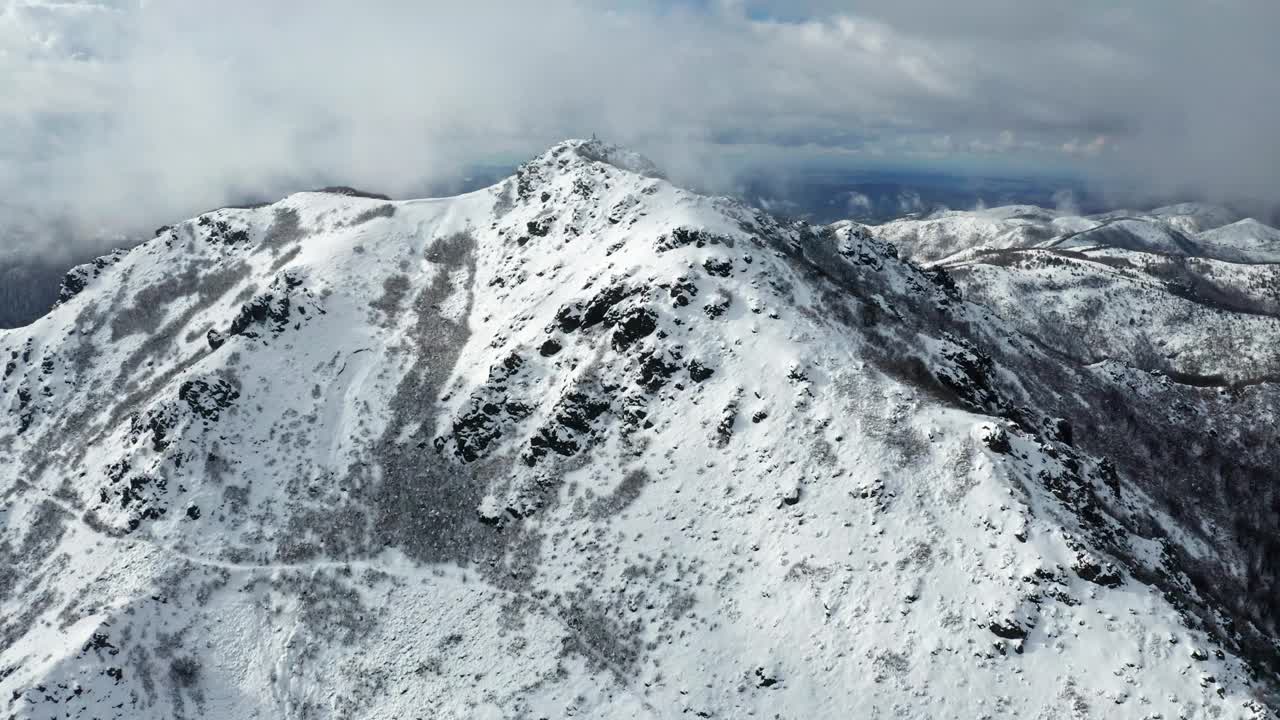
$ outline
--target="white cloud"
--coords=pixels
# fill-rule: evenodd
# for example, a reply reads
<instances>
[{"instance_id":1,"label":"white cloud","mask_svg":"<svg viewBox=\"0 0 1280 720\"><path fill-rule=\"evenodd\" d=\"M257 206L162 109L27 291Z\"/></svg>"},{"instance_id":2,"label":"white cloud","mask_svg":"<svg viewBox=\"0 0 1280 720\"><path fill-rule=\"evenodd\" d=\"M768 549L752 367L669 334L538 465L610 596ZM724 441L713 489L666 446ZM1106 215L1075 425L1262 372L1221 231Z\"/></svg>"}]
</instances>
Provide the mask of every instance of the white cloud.
<instances>
[{"instance_id":1,"label":"white cloud","mask_svg":"<svg viewBox=\"0 0 1280 720\"><path fill-rule=\"evenodd\" d=\"M1055 204L1055 209L1066 215L1079 215L1080 211L1079 205L1075 193L1070 189L1060 189L1053 194L1052 198Z\"/></svg>"},{"instance_id":2,"label":"white cloud","mask_svg":"<svg viewBox=\"0 0 1280 720\"><path fill-rule=\"evenodd\" d=\"M873 203L870 197L863 193L855 191L849 191L846 207L849 213L855 216L859 216L870 212L873 208Z\"/></svg>"},{"instance_id":3,"label":"white cloud","mask_svg":"<svg viewBox=\"0 0 1280 720\"><path fill-rule=\"evenodd\" d=\"M898 204L901 214L920 213L927 209L921 195L916 190L904 190L898 194Z\"/></svg>"},{"instance_id":4,"label":"white cloud","mask_svg":"<svg viewBox=\"0 0 1280 720\"><path fill-rule=\"evenodd\" d=\"M1081 6L979 0L963 3L917 0L763 2L724 0L702 10L677 2L550 0L540 3L299 0L202 2L195 0L105 0L72 2L0 1L0 201L19 210L0 211L0 228L18 214L72 214L79 232L153 225L250 194L271 194L313 183L341 182L394 193L408 193L473 161L524 157L558 138L592 133L641 146L675 175L702 179L715 158L799 145L837 149L854 157L937 156L961 153L1065 159L1095 168L1141 168L1216 192L1257 192L1280 185L1273 133L1280 107L1280 89L1268 74L1280 57L1266 30L1280 25L1280 4L1262 0L1134 0L1126 9L1104 0L1082 0Z\"/></svg>"},{"instance_id":5,"label":"white cloud","mask_svg":"<svg viewBox=\"0 0 1280 720\"><path fill-rule=\"evenodd\" d=\"M1108 141L1106 136L1100 135L1086 142L1081 142L1078 138L1074 138L1063 144L1061 147L1062 152L1068 155L1079 155L1091 157L1096 157L1106 149Z\"/></svg>"}]
</instances>

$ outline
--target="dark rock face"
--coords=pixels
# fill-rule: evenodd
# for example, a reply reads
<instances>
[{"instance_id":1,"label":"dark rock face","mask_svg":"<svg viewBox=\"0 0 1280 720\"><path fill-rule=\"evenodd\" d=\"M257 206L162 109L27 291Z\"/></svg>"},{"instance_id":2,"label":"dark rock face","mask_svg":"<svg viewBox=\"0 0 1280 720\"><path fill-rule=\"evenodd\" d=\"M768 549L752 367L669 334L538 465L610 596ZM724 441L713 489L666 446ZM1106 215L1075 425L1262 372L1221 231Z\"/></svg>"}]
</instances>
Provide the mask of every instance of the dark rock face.
<instances>
[{"instance_id":1,"label":"dark rock face","mask_svg":"<svg viewBox=\"0 0 1280 720\"><path fill-rule=\"evenodd\" d=\"M572 333L578 329L582 324L581 308L571 305L567 305L558 310L555 317L556 326L564 333Z\"/></svg>"},{"instance_id":2,"label":"dark rock face","mask_svg":"<svg viewBox=\"0 0 1280 720\"><path fill-rule=\"evenodd\" d=\"M468 411L458 416L452 426L452 436L458 456L465 462L473 462L484 456L491 443L502 436L504 426L511 422L521 420L529 415L531 409L522 403L516 402L484 402L474 398ZM443 447L443 439L437 439L436 447Z\"/></svg>"},{"instance_id":3,"label":"dark rock face","mask_svg":"<svg viewBox=\"0 0 1280 720\"><path fill-rule=\"evenodd\" d=\"M713 319L723 316L730 306L732 301L730 296L723 293L719 293L711 298L708 303L702 308L708 318Z\"/></svg>"},{"instance_id":4,"label":"dark rock face","mask_svg":"<svg viewBox=\"0 0 1280 720\"><path fill-rule=\"evenodd\" d=\"M788 369L787 378L791 383L802 383L810 381L807 372L802 364L797 363L793 365Z\"/></svg>"},{"instance_id":5,"label":"dark rock face","mask_svg":"<svg viewBox=\"0 0 1280 720\"><path fill-rule=\"evenodd\" d=\"M767 672L763 667L757 667L753 673L756 686L762 688L772 688L780 682L779 678L771 672Z\"/></svg>"},{"instance_id":6,"label":"dark rock face","mask_svg":"<svg viewBox=\"0 0 1280 720\"><path fill-rule=\"evenodd\" d=\"M1013 620L1007 619L1003 620L992 621L988 626L988 630L999 637L1010 640L1021 640L1027 637L1029 631L1020 624Z\"/></svg>"},{"instance_id":7,"label":"dark rock face","mask_svg":"<svg viewBox=\"0 0 1280 720\"><path fill-rule=\"evenodd\" d=\"M703 263L703 268L709 275L721 277L729 277L733 271L733 264L732 259L712 257L706 259Z\"/></svg>"},{"instance_id":8,"label":"dark rock face","mask_svg":"<svg viewBox=\"0 0 1280 720\"><path fill-rule=\"evenodd\" d=\"M551 218L543 218L538 220L527 222L527 230L530 235L538 237L544 237L550 232L553 222Z\"/></svg>"},{"instance_id":9,"label":"dark rock face","mask_svg":"<svg viewBox=\"0 0 1280 720\"><path fill-rule=\"evenodd\" d=\"M668 379L679 370L681 357L678 349L660 348L653 351L647 351L640 356L636 383L651 392L655 392L665 385Z\"/></svg>"},{"instance_id":10,"label":"dark rock face","mask_svg":"<svg viewBox=\"0 0 1280 720\"><path fill-rule=\"evenodd\" d=\"M836 251L843 257L854 263L866 266L873 270L882 270L886 259L896 259L898 254L891 244L880 241L872 237L865 229L857 228L850 231L836 246Z\"/></svg>"},{"instance_id":11,"label":"dark rock face","mask_svg":"<svg viewBox=\"0 0 1280 720\"><path fill-rule=\"evenodd\" d=\"M214 214L204 215L197 219L196 225L204 231L206 239L212 243L231 245L242 244L249 242L249 235L246 230L232 227L225 219L215 218Z\"/></svg>"},{"instance_id":12,"label":"dark rock face","mask_svg":"<svg viewBox=\"0 0 1280 720\"><path fill-rule=\"evenodd\" d=\"M348 186L329 186L318 189L314 192L337 194L352 197L389 201L390 197L384 194L359 190Z\"/></svg>"},{"instance_id":13,"label":"dark rock face","mask_svg":"<svg viewBox=\"0 0 1280 720\"><path fill-rule=\"evenodd\" d=\"M563 396L554 409L552 421L540 428L535 436L530 439L528 450L525 455L525 463L533 465L550 452L566 457L575 455L582 450L583 437L593 431L592 423L612 407L611 402L605 397L594 396L580 391L571 391Z\"/></svg>"},{"instance_id":14,"label":"dark rock face","mask_svg":"<svg viewBox=\"0 0 1280 720\"><path fill-rule=\"evenodd\" d=\"M1076 559L1072 566L1072 570L1081 578L1089 582L1106 587L1114 588L1123 585L1123 577L1117 569L1109 563L1101 563L1084 554L1078 554Z\"/></svg>"},{"instance_id":15,"label":"dark rock face","mask_svg":"<svg viewBox=\"0 0 1280 720\"><path fill-rule=\"evenodd\" d=\"M638 340L652 334L657 328L657 317L653 312L645 308L633 308L620 314L615 324L616 328L612 338L612 344L615 350L621 351L626 349Z\"/></svg>"},{"instance_id":16,"label":"dark rock face","mask_svg":"<svg viewBox=\"0 0 1280 720\"><path fill-rule=\"evenodd\" d=\"M453 437L455 441L458 455L464 462L472 462L478 459L491 442L501 435L500 423L496 416L500 409L495 404L487 403L479 406L473 404L469 411L459 416L452 425ZM437 445L442 447L442 443L437 440Z\"/></svg>"},{"instance_id":17,"label":"dark rock face","mask_svg":"<svg viewBox=\"0 0 1280 720\"><path fill-rule=\"evenodd\" d=\"M708 379L714 374L714 370L705 366L697 360L692 360L686 365L691 379L699 383Z\"/></svg>"},{"instance_id":18,"label":"dark rock face","mask_svg":"<svg viewBox=\"0 0 1280 720\"><path fill-rule=\"evenodd\" d=\"M144 521L162 518L167 512L167 498L168 484L165 478L144 473L131 474L130 464L125 460L107 466L105 474L107 482L99 489L99 501L103 504L117 507L124 512L125 527L115 532L129 533L137 530Z\"/></svg>"},{"instance_id":19,"label":"dark rock face","mask_svg":"<svg viewBox=\"0 0 1280 720\"><path fill-rule=\"evenodd\" d=\"M664 252L690 246L701 248L711 245L723 245L733 248L734 242L732 238L718 235L701 229L691 228L676 228L668 234L659 237L657 243L658 252Z\"/></svg>"},{"instance_id":20,"label":"dark rock face","mask_svg":"<svg viewBox=\"0 0 1280 720\"><path fill-rule=\"evenodd\" d=\"M948 364L935 370L938 380L964 403L974 410L995 412L1000 415L1003 405L995 388L993 379L994 365L992 358L965 341L952 337L953 346L942 353Z\"/></svg>"},{"instance_id":21,"label":"dark rock face","mask_svg":"<svg viewBox=\"0 0 1280 720\"><path fill-rule=\"evenodd\" d=\"M599 292L588 302L583 310L581 318L581 329L589 329L605 320L607 313L623 300L634 294L635 290L621 283L616 283L607 286Z\"/></svg>"},{"instance_id":22,"label":"dark rock face","mask_svg":"<svg viewBox=\"0 0 1280 720\"><path fill-rule=\"evenodd\" d=\"M525 367L525 360L516 354L510 354L500 363L496 364L491 368L487 382L473 392L464 411L455 418L449 435L436 438L434 444L438 452L449 443L453 444L457 457L468 464L485 456L492 443L503 435L504 429L528 416L533 411L527 405L511 397L511 387L520 371Z\"/></svg>"},{"instance_id":23,"label":"dark rock face","mask_svg":"<svg viewBox=\"0 0 1280 720\"><path fill-rule=\"evenodd\" d=\"M312 305L314 312L323 314L324 310L315 305L311 292L302 286L304 281L289 271L284 271L276 276L267 292L261 293L243 305L229 327L226 335L253 338L275 336L285 331L291 324L300 325L307 315L307 305Z\"/></svg>"},{"instance_id":24,"label":"dark rock face","mask_svg":"<svg viewBox=\"0 0 1280 720\"><path fill-rule=\"evenodd\" d=\"M216 379L211 383L204 380L192 380L184 382L180 387L178 396L180 401L184 401L195 415L209 421L216 421L223 410L230 407L241 394L231 383L221 379Z\"/></svg>"},{"instance_id":25,"label":"dark rock face","mask_svg":"<svg viewBox=\"0 0 1280 720\"><path fill-rule=\"evenodd\" d=\"M667 288L673 304L677 307L683 307L689 305L692 298L698 296L698 289L696 285L687 278L681 277L672 282Z\"/></svg>"},{"instance_id":26,"label":"dark rock face","mask_svg":"<svg viewBox=\"0 0 1280 720\"><path fill-rule=\"evenodd\" d=\"M1049 439L1069 445L1072 445L1073 435L1072 427L1069 421L1064 418L1050 418L1045 421L1045 426L1046 435Z\"/></svg>"},{"instance_id":27,"label":"dark rock face","mask_svg":"<svg viewBox=\"0 0 1280 720\"><path fill-rule=\"evenodd\" d=\"M34 408L31 403L32 397L29 388L24 386L17 389L17 393L18 403L17 410L19 421L17 432L20 435L24 433L30 428L34 415Z\"/></svg>"},{"instance_id":28,"label":"dark rock face","mask_svg":"<svg viewBox=\"0 0 1280 720\"><path fill-rule=\"evenodd\" d=\"M59 302L65 302L81 292L87 286L89 278L87 277L88 273L84 271L84 266L74 268L65 275L60 286L58 296Z\"/></svg>"},{"instance_id":29,"label":"dark rock face","mask_svg":"<svg viewBox=\"0 0 1280 720\"><path fill-rule=\"evenodd\" d=\"M1100 480L1111 490L1114 495L1118 497L1121 491L1118 473L1114 464L1109 458L1104 458L1097 464L1097 473Z\"/></svg>"},{"instance_id":30,"label":"dark rock face","mask_svg":"<svg viewBox=\"0 0 1280 720\"><path fill-rule=\"evenodd\" d=\"M553 326L547 328L548 332L558 331L568 334L602 325L614 329L611 339L612 346L619 351L626 350L637 341L650 335L657 330L657 316L654 311L641 305L625 304L624 301L637 295L639 290L618 282L606 285L585 303L573 303L563 306L557 311ZM553 355L559 351L560 343L556 340L548 340L543 346L543 355Z\"/></svg>"},{"instance_id":31,"label":"dark rock face","mask_svg":"<svg viewBox=\"0 0 1280 720\"><path fill-rule=\"evenodd\" d=\"M83 291L92 281L100 276L103 271L115 264L125 255L125 251L116 249L110 254L98 257L88 263L74 267L64 275L58 292L57 303L65 303Z\"/></svg>"},{"instance_id":32,"label":"dark rock face","mask_svg":"<svg viewBox=\"0 0 1280 720\"><path fill-rule=\"evenodd\" d=\"M130 420L130 435L134 442L149 436L152 448L157 452L162 452L167 449L170 443L169 433L178 423L177 413L170 407L163 404L160 408L133 415Z\"/></svg>"},{"instance_id":33,"label":"dark rock face","mask_svg":"<svg viewBox=\"0 0 1280 720\"><path fill-rule=\"evenodd\" d=\"M994 452L1003 454L1010 452L1011 448L1007 431L1003 427L993 426L983 431L982 440L985 445Z\"/></svg>"},{"instance_id":34,"label":"dark rock face","mask_svg":"<svg viewBox=\"0 0 1280 720\"><path fill-rule=\"evenodd\" d=\"M959 288L951 274L944 268L938 267L924 270L926 277L936 285L950 300L957 301L961 300L961 294Z\"/></svg>"},{"instance_id":35,"label":"dark rock face","mask_svg":"<svg viewBox=\"0 0 1280 720\"><path fill-rule=\"evenodd\" d=\"M6 363L3 375L3 379L7 380L15 371L19 365L29 365L32 351L32 343L29 338L24 344L21 350L14 349L10 351L9 358Z\"/></svg>"},{"instance_id":36,"label":"dark rock face","mask_svg":"<svg viewBox=\"0 0 1280 720\"><path fill-rule=\"evenodd\" d=\"M242 307L238 314L229 327L228 335L244 335L250 337L257 337L257 333L249 331L253 325L265 325L269 319L272 323L270 329L277 333L283 331L290 317L290 303L288 297L277 298L274 294L267 294L256 297Z\"/></svg>"},{"instance_id":37,"label":"dark rock face","mask_svg":"<svg viewBox=\"0 0 1280 720\"><path fill-rule=\"evenodd\" d=\"M729 403L724 409L721 414L721 418L716 427L715 446L722 448L727 447L732 438L739 407L738 402L735 400Z\"/></svg>"}]
</instances>

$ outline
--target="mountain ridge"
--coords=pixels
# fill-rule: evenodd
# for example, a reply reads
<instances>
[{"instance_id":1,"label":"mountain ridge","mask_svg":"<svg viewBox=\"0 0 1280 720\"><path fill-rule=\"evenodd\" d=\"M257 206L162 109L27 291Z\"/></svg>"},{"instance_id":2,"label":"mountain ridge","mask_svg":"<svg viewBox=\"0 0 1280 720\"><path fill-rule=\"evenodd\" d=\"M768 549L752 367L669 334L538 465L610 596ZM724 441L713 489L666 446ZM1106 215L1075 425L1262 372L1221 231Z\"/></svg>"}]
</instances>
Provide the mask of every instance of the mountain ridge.
<instances>
[{"instance_id":1,"label":"mountain ridge","mask_svg":"<svg viewBox=\"0 0 1280 720\"><path fill-rule=\"evenodd\" d=\"M790 224L725 198L704 198L671 186L632 154L592 140L557 145L496 186L453 198L393 202L331 194L298 194L265 208L220 210L177 225L131 251L77 274L55 311L30 327L0 333L9 368L0 387L3 521L21 540L3 545L18 592L6 594L0 678L11 713L36 715L51 706L115 716L394 715L549 717L580 713L617 717L738 716L754 711L825 717L869 707L899 714L1057 713L1112 717L1214 712L1266 718L1273 682L1242 608L1235 636L1214 624L1218 603L1184 572L1194 558L1214 573L1223 537L1170 515L1130 457L1095 454L1098 429L1078 419L1088 394L1127 383L1152 408L1183 392L1128 366L1064 370L988 309L965 301L947 272L917 268L864 226ZM1271 390L1242 388L1237 403L1266 408Z\"/></svg>"}]
</instances>

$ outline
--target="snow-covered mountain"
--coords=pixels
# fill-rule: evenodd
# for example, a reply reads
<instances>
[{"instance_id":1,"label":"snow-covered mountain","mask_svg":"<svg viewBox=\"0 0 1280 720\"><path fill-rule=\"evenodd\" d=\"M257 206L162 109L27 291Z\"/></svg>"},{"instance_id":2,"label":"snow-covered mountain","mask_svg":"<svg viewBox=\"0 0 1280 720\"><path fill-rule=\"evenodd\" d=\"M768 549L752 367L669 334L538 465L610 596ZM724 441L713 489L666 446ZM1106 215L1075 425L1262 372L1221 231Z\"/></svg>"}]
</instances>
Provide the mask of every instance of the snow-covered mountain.
<instances>
[{"instance_id":1,"label":"snow-covered mountain","mask_svg":"<svg viewBox=\"0 0 1280 720\"><path fill-rule=\"evenodd\" d=\"M968 251L1037 247L1077 248L1099 246L1176 255L1202 257L1234 262L1275 262L1277 257L1277 231L1226 208L1200 203L1183 203L1144 211L1120 210L1089 216L1025 205L1013 205L966 211L942 211L923 217L906 217L873 227L876 236L894 243L908 258L929 264Z\"/></svg>"},{"instance_id":2,"label":"snow-covered mountain","mask_svg":"<svg viewBox=\"0 0 1280 720\"><path fill-rule=\"evenodd\" d=\"M1275 349L1280 338L1280 232L1251 219L1238 220L1226 209L1187 203L1138 214L1127 211L1083 218L1037 208L1011 207L969 212L946 212L927 219L903 219L870 229L877 237L895 244L907 258L947 271L964 296L994 310L1025 333L1082 365L1114 360L1207 384L1241 384L1280 378L1280 356Z\"/></svg>"},{"instance_id":3,"label":"snow-covered mountain","mask_svg":"<svg viewBox=\"0 0 1280 720\"><path fill-rule=\"evenodd\" d=\"M1201 247L1207 249L1212 255L1219 256L1226 260L1247 263L1280 263L1280 231L1250 218L1247 218L1230 224L1216 227L1199 235L1198 239Z\"/></svg>"},{"instance_id":4,"label":"snow-covered mountain","mask_svg":"<svg viewBox=\"0 0 1280 720\"><path fill-rule=\"evenodd\" d=\"M343 193L301 193L264 208L216 210L67 274L60 306L29 327L0 332L0 604L0 701L13 717L989 717L1273 717L1277 701L1276 389L1268 381L1206 388L1115 358L1076 364L1001 305L964 300L962 273L921 269L858 224L791 225L729 200L703 197L673 187L643 158L593 140L560 143L494 187L454 198L393 202Z\"/></svg>"}]
</instances>

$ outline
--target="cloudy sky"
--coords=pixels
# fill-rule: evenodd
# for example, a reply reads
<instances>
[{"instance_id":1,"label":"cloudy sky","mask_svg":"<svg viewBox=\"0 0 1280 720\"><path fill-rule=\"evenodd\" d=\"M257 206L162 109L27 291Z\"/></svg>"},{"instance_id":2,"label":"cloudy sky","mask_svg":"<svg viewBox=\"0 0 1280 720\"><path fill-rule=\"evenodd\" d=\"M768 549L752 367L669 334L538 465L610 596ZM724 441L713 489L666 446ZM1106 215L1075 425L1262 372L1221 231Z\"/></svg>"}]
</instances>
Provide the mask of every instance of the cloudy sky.
<instances>
[{"instance_id":1,"label":"cloudy sky","mask_svg":"<svg viewBox=\"0 0 1280 720\"><path fill-rule=\"evenodd\" d=\"M1280 82L1279 3L1274 0L790 0L543 0L536 2L365 0L0 0L0 231L39 218L58 218L72 236L160 224L236 199L336 181L400 195L458 175L475 163L510 163L566 136L598 135L644 149L676 177L707 185L725 184L742 163L809 162L862 166L1080 173L1106 185L1273 200L1280 185ZM8 233L0 247L38 242Z\"/></svg>"}]
</instances>

